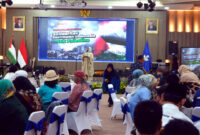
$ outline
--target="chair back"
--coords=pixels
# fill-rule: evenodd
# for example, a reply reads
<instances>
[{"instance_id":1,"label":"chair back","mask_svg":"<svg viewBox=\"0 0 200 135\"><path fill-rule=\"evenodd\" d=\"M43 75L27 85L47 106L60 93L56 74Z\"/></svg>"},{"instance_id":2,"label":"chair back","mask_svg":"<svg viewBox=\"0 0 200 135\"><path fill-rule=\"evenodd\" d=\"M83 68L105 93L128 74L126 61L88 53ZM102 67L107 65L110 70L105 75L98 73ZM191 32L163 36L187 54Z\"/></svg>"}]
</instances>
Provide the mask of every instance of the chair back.
<instances>
[{"instance_id":1,"label":"chair back","mask_svg":"<svg viewBox=\"0 0 200 135\"><path fill-rule=\"evenodd\" d=\"M88 103L90 103L91 102L93 93L91 90L86 90L88 91L84 91L82 96L81 99L77 113L77 115L83 114L83 113L87 114L87 109L88 105L87 107Z\"/></svg>"},{"instance_id":2,"label":"chair back","mask_svg":"<svg viewBox=\"0 0 200 135\"><path fill-rule=\"evenodd\" d=\"M91 89L92 89L92 82L91 81L87 81L88 84Z\"/></svg>"},{"instance_id":3,"label":"chair back","mask_svg":"<svg viewBox=\"0 0 200 135\"><path fill-rule=\"evenodd\" d=\"M127 86L125 89L125 93L126 97L127 95L132 93L135 89L135 87L133 87Z\"/></svg>"},{"instance_id":4,"label":"chair back","mask_svg":"<svg viewBox=\"0 0 200 135\"><path fill-rule=\"evenodd\" d=\"M92 100L91 101L88 105L88 113L92 113L94 111L98 111L99 109L100 99L101 101L102 95L102 89L95 89L93 93Z\"/></svg>"},{"instance_id":5,"label":"chair back","mask_svg":"<svg viewBox=\"0 0 200 135\"><path fill-rule=\"evenodd\" d=\"M134 125L131 115L128 104L127 100L123 97L122 98L121 96L120 101L122 105L122 111L124 115L124 119L126 122L127 126L126 130L126 134L124 135L131 135L131 132L134 126Z\"/></svg>"},{"instance_id":6,"label":"chair back","mask_svg":"<svg viewBox=\"0 0 200 135\"><path fill-rule=\"evenodd\" d=\"M192 112L192 121L195 122L200 121L200 107L195 107Z\"/></svg>"},{"instance_id":7,"label":"chair back","mask_svg":"<svg viewBox=\"0 0 200 135\"><path fill-rule=\"evenodd\" d=\"M68 92L56 92L53 94L52 101L52 102L55 101L59 100L64 104L68 104L68 100L69 94Z\"/></svg>"},{"instance_id":8,"label":"chair back","mask_svg":"<svg viewBox=\"0 0 200 135\"><path fill-rule=\"evenodd\" d=\"M42 131L44 125L45 115L44 111L39 111L31 113L31 115L29 117L26 127L24 134L25 135L41 135L41 131Z\"/></svg>"},{"instance_id":9,"label":"chair back","mask_svg":"<svg viewBox=\"0 0 200 135\"><path fill-rule=\"evenodd\" d=\"M70 82L60 82L59 84L62 88L62 89L64 92L71 91L71 86Z\"/></svg>"},{"instance_id":10,"label":"chair back","mask_svg":"<svg viewBox=\"0 0 200 135\"><path fill-rule=\"evenodd\" d=\"M112 84L108 84L108 86L109 94L110 94L113 101L114 102L115 100L119 100L118 99L116 95L115 91Z\"/></svg>"},{"instance_id":11,"label":"chair back","mask_svg":"<svg viewBox=\"0 0 200 135\"><path fill-rule=\"evenodd\" d=\"M63 127L65 119L66 109L67 109L66 105L58 105L60 106L56 106L53 110L52 114L51 115L50 122L48 126L47 135L59 135L63 134Z\"/></svg>"}]
</instances>

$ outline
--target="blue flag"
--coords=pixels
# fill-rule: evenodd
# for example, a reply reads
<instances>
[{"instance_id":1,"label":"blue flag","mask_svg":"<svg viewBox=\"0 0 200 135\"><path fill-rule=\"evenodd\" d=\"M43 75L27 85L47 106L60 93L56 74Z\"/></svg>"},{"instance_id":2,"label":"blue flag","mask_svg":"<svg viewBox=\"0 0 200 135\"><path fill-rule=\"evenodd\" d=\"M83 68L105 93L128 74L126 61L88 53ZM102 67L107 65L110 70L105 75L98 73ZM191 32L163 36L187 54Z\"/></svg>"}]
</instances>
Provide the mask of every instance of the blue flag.
<instances>
[{"instance_id":1,"label":"blue flag","mask_svg":"<svg viewBox=\"0 0 200 135\"><path fill-rule=\"evenodd\" d=\"M147 72L149 72L152 66L152 62L151 53L149 47L148 41L147 40L143 53L144 59L144 63L143 64L146 71Z\"/></svg>"}]
</instances>

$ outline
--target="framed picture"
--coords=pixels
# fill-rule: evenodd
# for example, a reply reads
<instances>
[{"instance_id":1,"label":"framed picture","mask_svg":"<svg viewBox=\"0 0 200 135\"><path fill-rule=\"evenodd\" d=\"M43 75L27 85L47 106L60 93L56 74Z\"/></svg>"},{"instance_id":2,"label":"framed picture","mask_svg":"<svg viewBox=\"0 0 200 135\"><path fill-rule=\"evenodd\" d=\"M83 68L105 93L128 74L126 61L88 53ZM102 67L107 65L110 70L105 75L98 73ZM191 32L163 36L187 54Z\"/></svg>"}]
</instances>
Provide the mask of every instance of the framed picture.
<instances>
[{"instance_id":1,"label":"framed picture","mask_svg":"<svg viewBox=\"0 0 200 135\"><path fill-rule=\"evenodd\" d=\"M159 19L157 18L147 18L146 21L146 33L149 34L158 34L159 26Z\"/></svg>"},{"instance_id":2,"label":"framed picture","mask_svg":"<svg viewBox=\"0 0 200 135\"><path fill-rule=\"evenodd\" d=\"M13 31L25 31L25 16L13 16Z\"/></svg>"}]
</instances>

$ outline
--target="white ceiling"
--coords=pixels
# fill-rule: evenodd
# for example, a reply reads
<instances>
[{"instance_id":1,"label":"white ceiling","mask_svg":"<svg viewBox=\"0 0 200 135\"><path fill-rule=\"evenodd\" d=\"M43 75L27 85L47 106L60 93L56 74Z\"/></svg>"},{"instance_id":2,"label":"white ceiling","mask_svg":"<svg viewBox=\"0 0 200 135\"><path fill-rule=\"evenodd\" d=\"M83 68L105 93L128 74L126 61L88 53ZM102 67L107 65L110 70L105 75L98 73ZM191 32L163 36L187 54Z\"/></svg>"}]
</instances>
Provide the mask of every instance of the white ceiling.
<instances>
[{"instance_id":1,"label":"white ceiling","mask_svg":"<svg viewBox=\"0 0 200 135\"><path fill-rule=\"evenodd\" d=\"M147 0L85 0L87 3L87 7L85 8L103 9L108 9L106 8L111 7L114 9L137 9L137 3L140 1L144 3L147 3ZM170 9L181 9L185 10L187 9L191 9L195 6L200 6L200 1L198 0L154 0L152 1L156 1L156 9L163 9L166 7L170 7ZM31 8L38 7L40 0L13 0L13 6L12 4L11 8ZM42 0L42 3L47 7L51 8L51 5L55 5L55 8L66 8L63 6L61 6L60 0ZM70 1L75 1L73 0L67 0ZM78 1L83 1L81 0L75 0ZM68 8L72 8L70 7L65 7ZM77 8L76 6L75 8Z\"/></svg>"}]
</instances>

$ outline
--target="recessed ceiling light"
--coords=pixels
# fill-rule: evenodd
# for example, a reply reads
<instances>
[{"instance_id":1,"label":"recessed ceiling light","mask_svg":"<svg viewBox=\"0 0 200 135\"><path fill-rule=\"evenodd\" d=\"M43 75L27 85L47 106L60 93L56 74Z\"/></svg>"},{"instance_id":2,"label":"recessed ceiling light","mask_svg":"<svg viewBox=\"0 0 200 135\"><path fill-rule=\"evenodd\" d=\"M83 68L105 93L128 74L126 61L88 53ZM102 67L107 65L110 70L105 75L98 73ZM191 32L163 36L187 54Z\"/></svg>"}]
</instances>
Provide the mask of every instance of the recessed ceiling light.
<instances>
[{"instance_id":1,"label":"recessed ceiling light","mask_svg":"<svg viewBox=\"0 0 200 135\"><path fill-rule=\"evenodd\" d=\"M164 7L165 10L169 10L171 8L169 7Z\"/></svg>"},{"instance_id":2,"label":"recessed ceiling light","mask_svg":"<svg viewBox=\"0 0 200 135\"><path fill-rule=\"evenodd\" d=\"M56 6L54 5L49 6L52 8L53 8Z\"/></svg>"},{"instance_id":3,"label":"recessed ceiling light","mask_svg":"<svg viewBox=\"0 0 200 135\"><path fill-rule=\"evenodd\" d=\"M113 7L112 6L108 6L108 9L112 9Z\"/></svg>"}]
</instances>

